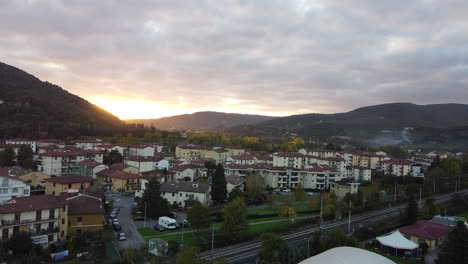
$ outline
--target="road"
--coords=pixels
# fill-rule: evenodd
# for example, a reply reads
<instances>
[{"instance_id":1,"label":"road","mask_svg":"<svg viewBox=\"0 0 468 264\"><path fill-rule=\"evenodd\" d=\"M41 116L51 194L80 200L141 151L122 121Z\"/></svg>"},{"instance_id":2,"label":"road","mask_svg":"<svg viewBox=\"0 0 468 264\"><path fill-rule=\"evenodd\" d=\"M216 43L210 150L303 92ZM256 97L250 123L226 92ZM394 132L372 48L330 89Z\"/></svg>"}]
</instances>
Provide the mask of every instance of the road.
<instances>
[{"instance_id":1,"label":"road","mask_svg":"<svg viewBox=\"0 0 468 264\"><path fill-rule=\"evenodd\" d=\"M223 257L230 263L255 263L256 259L257 259L261 244L257 241L254 241L245 243L233 245L228 247L216 249L213 252L213 257L216 258ZM402 212L406 208L406 204L402 204L397 206L376 211L374 211L352 216L351 221L351 225L356 225L364 223L375 222L380 220L392 218L400 215L400 211ZM282 237L288 244L307 244L307 240L312 236L312 234L320 230L320 227L314 227L310 229L286 235ZM347 229L348 223L348 219L343 220L326 222L322 226L322 230L325 231L329 229L338 227ZM452 197L453 193L448 194L435 196L435 203L443 203L449 201ZM206 251L199 254L200 258L206 260L211 259L211 251ZM468 194L468 189L458 191L459 195L464 195Z\"/></svg>"},{"instance_id":2,"label":"road","mask_svg":"<svg viewBox=\"0 0 468 264\"><path fill-rule=\"evenodd\" d=\"M107 199L113 200L113 208L119 207L120 211L117 217L121 225L122 230L118 232L125 232L127 240L117 242L120 250L128 248L139 248L145 244L145 240L143 238L137 230L135 223L132 218L132 211L133 197L121 196L117 194L112 194L108 196L107 195Z\"/></svg>"}]
</instances>

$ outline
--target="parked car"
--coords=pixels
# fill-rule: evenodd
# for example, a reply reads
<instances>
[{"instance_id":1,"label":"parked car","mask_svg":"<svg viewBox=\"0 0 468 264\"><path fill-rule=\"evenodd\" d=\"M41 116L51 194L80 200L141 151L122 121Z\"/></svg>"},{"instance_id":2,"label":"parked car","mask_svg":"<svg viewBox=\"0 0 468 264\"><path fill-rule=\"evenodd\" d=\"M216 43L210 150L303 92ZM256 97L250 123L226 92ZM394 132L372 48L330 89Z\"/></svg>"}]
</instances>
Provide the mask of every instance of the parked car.
<instances>
[{"instance_id":1,"label":"parked car","mask_svg":"<svg viewBox=\"0 0 468 264\"><path fill-rule=\"evenodd\" d=\"M119 224L120 226L120 223L118 219L113 219L113 224Z\"/></svg>"},{"instance_id":2,"label":"parked car","mask_svg":"<svg viewBox=\"0 0 468 264\"><path fill-rule=\"evenodd\" d=\"M110 218L116 218L117 216L118 215L114 212L113 212L110 214Z\"/></svg>"},{"instance_id":3,"label":"parked car","mask_svg":"<svg viewBox=\"0 0 468 264\"><path fill-rule=\"evenodd\" d=\"M280 192L280 189L277 188L272 191L276 193Z\"/></svg>"},{"instance_id":4,"label":"parked car","mask_svg":"<svg viewBox=\"0 0 468 264\"><path fill-rule=\"evenodd\" d=\"M152 228L155 230L160 232L164 232L165 230L166 229L162 226L158 224L157 224Z\"/></svg>"},{"instance_id":5,"label":"parked car","mask_svg":"<svg viewBox=\"0 0 468 264\"><path fill-rule=\"evenodd\" d=\"M120 207L114 207L113 210L114 211L118 213L120 211Z\"/></svg>"},{"instance_id":6,"label":"parked car","mask_svg":"<svg viewBox=\"0 0 468 264\"><path fill-rule=\"evenodd\" d=\"M113 227L115 231L120 231L121 229L121 225L119 224L114 224Z\"/></svg>"},{"instance_id":7,"label":"parked car","mask_svg":"<svg viewBox=\"0 0 468 264\"><path fill-rule=\"evenodd\" d=\"M313 192L307 192L307 195L309 196L313 196L316 194Z\"/></svg>"},{"instance_id":8,"label":"parked car","mask_svg":"<svg viewBox=\"0 0 468 264\"><path fill-rule=\"evenodd\" d=\"M291 193L291 189L287 188L289 189L284 189L283 192L286 193Z\"/></svg>"},{"instance_id":9,"label":"parked car","mask_svg":"<svg viewBox=\"0 0 468 264\"><path fill-rule=\"evenodd\" d=\"M119 233L118 237L119 241L125 241L126 240L126 236L125 233Z\"/></svg>"}]
</instances>

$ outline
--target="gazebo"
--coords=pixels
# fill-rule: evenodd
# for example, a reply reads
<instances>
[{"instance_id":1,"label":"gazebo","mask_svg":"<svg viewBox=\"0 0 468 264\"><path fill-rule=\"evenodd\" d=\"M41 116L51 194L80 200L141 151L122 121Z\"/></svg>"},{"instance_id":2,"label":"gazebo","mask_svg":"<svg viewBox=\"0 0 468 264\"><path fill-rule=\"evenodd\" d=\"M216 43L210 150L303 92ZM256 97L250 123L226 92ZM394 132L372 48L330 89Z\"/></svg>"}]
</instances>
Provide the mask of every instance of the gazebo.
<instances>
[{"instance_id":1,"label":"gazebo","mask_svg":"<svg viewBox=\"0 0 468 264\"><path fill-rule=\"evenodd\" d=\"M391 255L399 256L399 251L403 250L405 253L410 252L412 256L416 256L417 254L418 245L414 242L410 240L405 237L397 230L392 233L382 236L376 238L380 245L380 251L383 252L386 248Z\"/></svg>"}]
</instances>

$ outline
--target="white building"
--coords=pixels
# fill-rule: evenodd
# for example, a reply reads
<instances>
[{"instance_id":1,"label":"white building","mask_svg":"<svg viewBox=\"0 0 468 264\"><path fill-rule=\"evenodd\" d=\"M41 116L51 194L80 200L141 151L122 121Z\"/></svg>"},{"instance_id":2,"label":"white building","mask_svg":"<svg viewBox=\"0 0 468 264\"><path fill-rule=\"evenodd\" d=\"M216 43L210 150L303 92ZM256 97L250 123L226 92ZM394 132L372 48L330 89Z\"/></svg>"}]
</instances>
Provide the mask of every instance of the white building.
<instances>
[{"instance_id":1,"label":"white building","mask_svg":"<svg viewBox=\"0 0 468 264\"><path fill-rule=\"evenodd\" d=\"M366 181L370 181L371 179L371 169L367 167L357 166L347 166L346 169L346 178L349 178L359 182Z\"/></svg>"},{"instance_id":2,"label":"white building","mask_svg":"<svg viewBox=\"0 0 468 264\"><path fill-rule=\"evenodd\" d=\"M90 140L75 140L74 142L75 146L81 149L89 150L93 150L97 148L96 147L100 145L105 145L110 143L105 142L101 142L103 141L99 139L92 139Z\"/></svg>"},{"instance_id":3,"label":"white building","mask_svg":"<svg viewBox=\"0 0 468 264\"><path fill-rule=\"evenodd\" d=\"M303 168L304 164L304 160L305 156L301 153L297 152L278 152L273 154L273 166L276 167L283 167L294 168L298 169Z\"/></svg>"},{"instance_id":4,"label":"white building","mask_svg":"<svg viewBox=\"0 0 468 264\"><path fill-rule=\"evenodd\" d=\"M166 199L171 205L174 204L184 207L187 200L193 200L198 201L204 205L208 207L211 203L211 198L210 194L211 188L208 183L184 182L173 183L165 182L161 184L160 189L162 197Z\"/></svg>"},{"instance_id":5,"label":"white building","mask_svg":"<svg viewBox=\"0 0 468 264\"><path fill-rule=\"evenodd\" d=\"M244 189L245 177L243 177L236 175L232 175L230 176L226 176L227 188L227 193L230 193L233 189L237 187L241 190L243 191Z\"/></svg>"},{"instance_id":6,"label":"white building","mask_svg":"<svg viewBox=\"0 0 468 264\"><path fill-rule=\"evenodd\" d=\"M135 167L139 169L139 172L145 172L154 170L155 164L154 166L155 162L151 157L137 156L130 156L124 160L124 163L130 166L131 166Z\"/></svg>"},{"instance_id":7,"label":"white building","mask_svg":"<svg viewBox=\"0 0 468 264\"><path fill-rule=\"evenodd\" d=\"M129 147L129 155L132 156L146 156L144 157L154 156L155 152L155 148L154 146L149 144L144 144L146 145L133 146Z\"/></svg>"},{"instance_id":8,"label":"white building","mask_svg":"<svg viewBox=\"0 0 468 264\"><path fill-rule=\"evenodd\" d=\"M407 176L411 174L412 170L412 163L406 160L400 159L393 159L389 160L384 160L380 162L381 164L381 170L386 174L391 174L397 176Z\"/></svg>"},{"instance_id":9,"label":"white building","mask_svg":"<svg viewBox=\"0 0 468 264\"><path fill-rule=\"evenodd\" d=\"M9 200L13 197L21 197L30 196L30 184L18 178L8 175L0 175L0 204L1 204Z\"/></svg>"},{"instance_id":10,"label":"white building","mask_svg":"<svg viewBox=\"0 0 468 264\"><path fill-rule=\"evenodd\" d=\"M12 138L14 139L9 139L4 142L8 145L10 144L13 145L29 145L33 151L34 152L38 151L37 150L37 141L23 138Z\"/></svg>"},{"instance_id":11,"label":"white building","mask_svg":"<svg viewBox=\"0 0 468 264\"><path fill-rule=\"evenodd\" d=\"M234 155L227 158L226 160L226 164L230 164L232 163L236 164L249 165L255 164L256 162L255 156L248 153L243 153L239 155Z\"/></svg>"},{"instance_id":12,"label":"white building","mask_svg":"<svg viewBox=\"0 0 468 264\"><path fill-rule=\"evenodd\" d=\"M103 163L103 153L101 152L90 150L57 150L47 152L37 155L38 172L51 176L58 176L62 175L69 174L73 166L77 163L83 161L87 159L92 160L99 163Z\"/></svg>"}]
</instances>

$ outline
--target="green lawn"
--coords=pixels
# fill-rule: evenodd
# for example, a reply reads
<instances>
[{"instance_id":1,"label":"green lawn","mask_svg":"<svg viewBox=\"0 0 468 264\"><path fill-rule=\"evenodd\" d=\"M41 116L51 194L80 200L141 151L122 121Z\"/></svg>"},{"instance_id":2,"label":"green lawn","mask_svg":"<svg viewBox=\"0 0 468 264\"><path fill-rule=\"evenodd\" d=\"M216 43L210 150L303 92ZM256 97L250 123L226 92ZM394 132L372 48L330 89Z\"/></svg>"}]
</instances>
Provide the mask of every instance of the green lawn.
<instances>
[{"instance_id":1,"label":"green lawn","mask_svg":"<svg viewBox=\"0 0 468 264\"><path fill-rule=\"evenodd\" d=\"M265 214L271 214L280 213L284 206L283 204L276 204L271 208L267 207L255 208L248 208L247 211L248 214L256 214L260 215ZM296 211L303 211L310 210L307 205L307 201L303 203L294 203L293 206L294 207Z\"/></svg>"},{"instance_id":2,"label":"green lawn","mask_svg":"<svg viewBox=\"0 0 468 264\"><path fill-rule=\"evenodd\" d=\"M289 225L288 219L284 221L279 222L267 223L261 224L249 225L249 232L254 232L252 233L260 234L273 231L273 229L278 228L284 227L288 225Z\"/></svg>"},{"instance_id":3,"label":"green lawn","mask_svg":"<svg viewBox=\"0 0 468 264\"><path fill-rule=\"evenodd\" d=\"M464 217L466 221L468 218L468 211L465 211L465 212L457 216Z\"/></svg>"}]
</instances>

